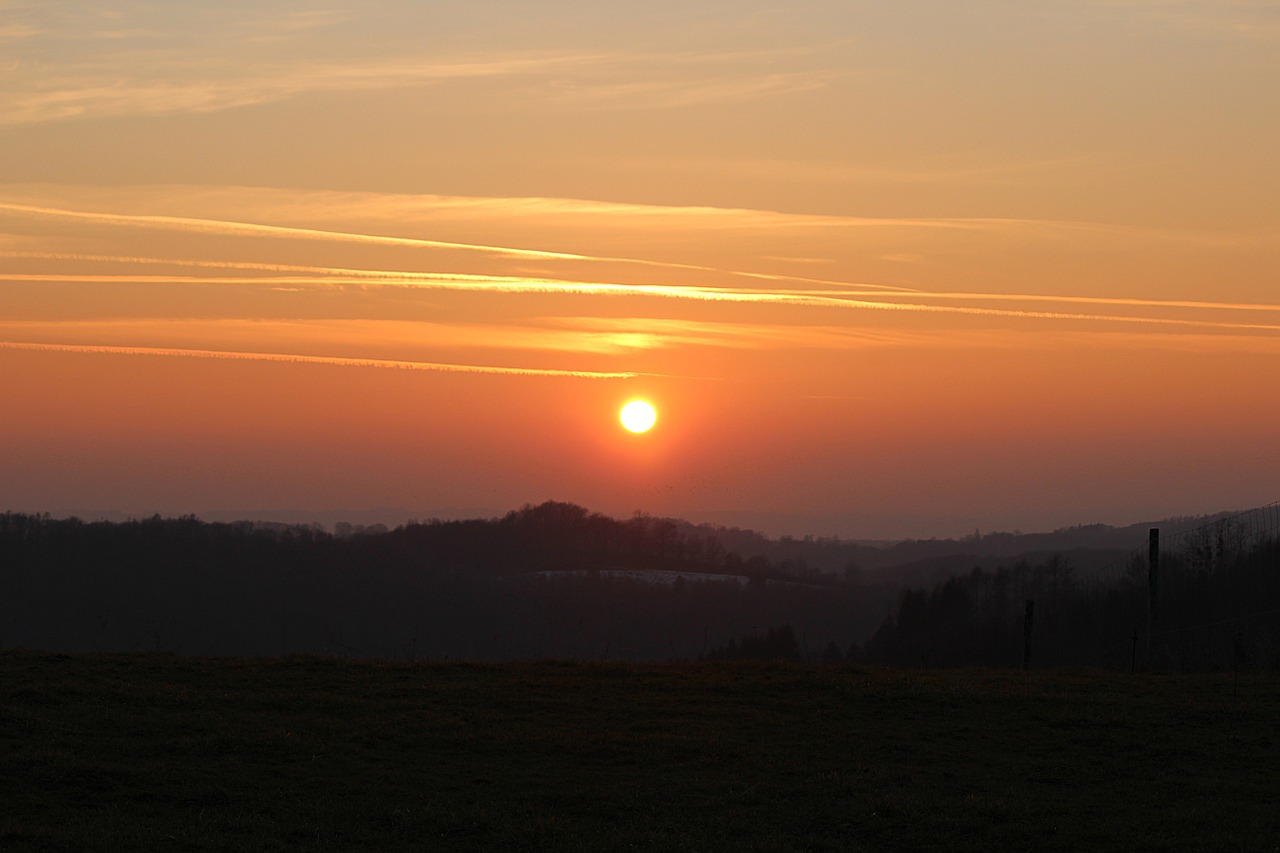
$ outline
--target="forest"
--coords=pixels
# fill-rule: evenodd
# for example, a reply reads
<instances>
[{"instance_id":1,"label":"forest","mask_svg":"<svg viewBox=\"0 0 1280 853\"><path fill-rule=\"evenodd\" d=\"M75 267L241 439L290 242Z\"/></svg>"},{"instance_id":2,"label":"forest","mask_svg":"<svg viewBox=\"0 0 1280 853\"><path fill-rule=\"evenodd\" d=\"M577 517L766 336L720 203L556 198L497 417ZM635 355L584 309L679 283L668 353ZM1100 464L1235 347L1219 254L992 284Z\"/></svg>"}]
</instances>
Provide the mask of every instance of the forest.
<instances>
[{"instance_id":1,"label":"forest","mask_svg":"<svg viewBox=\"0 0 1280 853\"><path fill-rule=\"evenodd\" d=\"M113 523L6 513L0 519L0 646L67 651L160 651L199 655L347 655L402 660L558 658L641 660L693 660L731 639L784 624L796 625L801 647L847 646L885 614L893 592L852 585L796 561L726 551L713 532L641 515L621 522L567 503L547 502L496 519L413 523L390 530L340 528L341 535L299 526L155 518Z\"/></svg>"},{"instance_id":2,"label":"forest","mask_svg":"<svg viewBox=\"0 0 1280 853\"><path fill-rule=\"evenodd\" d=\"M1068 560L1054 556L1035 566L1022 560L994 570L977 568L924 589L903 590L894 613L865 645L868 658L887 663L914 666L1078 666L1185 671L1263 668L1280 671L1280 548L1274 506L1194 527L1161 547L1153 562L1151 553L1138 551L1102 570L1081 577Z\"/></svg>"},{"instance_id":3,"label":"forest","mask_svg":"<svg viewBox=\"0 0 1280 853\"><path fill-rule=\"evenodd\" d=\"M206 522L193 517L90 522L8 512L0 515L0 647L83 652L157 651L200 656L307 654L405 660L563 659L653 661L752 658L862 662L917 667L972 665L1209 668L1280 665L1280 555L1273 529L1220 518L1170 540L1153 607L1145 551L1119 549L1116 529L1079 529L1056 540L1071 547L1049 552L1050 535L994 535L880 545L820 539L770 539L755 533L642 515L620 521L569 503L551 501L490 519L414 522L392 529L338 524L332 531L306 525Z\"/></svg>"}]
</instances>

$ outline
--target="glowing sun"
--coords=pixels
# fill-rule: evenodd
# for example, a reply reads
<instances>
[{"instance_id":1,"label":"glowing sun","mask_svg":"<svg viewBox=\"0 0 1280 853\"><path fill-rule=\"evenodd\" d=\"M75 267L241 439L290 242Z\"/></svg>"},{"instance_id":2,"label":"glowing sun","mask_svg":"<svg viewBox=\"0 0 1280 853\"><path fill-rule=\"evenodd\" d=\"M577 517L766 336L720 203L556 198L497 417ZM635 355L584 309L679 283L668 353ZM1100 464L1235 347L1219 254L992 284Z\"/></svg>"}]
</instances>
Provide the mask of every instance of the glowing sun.
<instances>
[{"instance_id":1,"label":"glowing sun","mask_svg":"<svg viewBox=\"0 0 1280 853\"><path fill-rule=\"evenodd\" d=\"M633 400L624 405L620 412L620 421L625 428L634 433L642 433L651 429L656 422L657 414L653 406L644 400Z\"/></svg>"}]
</instances>

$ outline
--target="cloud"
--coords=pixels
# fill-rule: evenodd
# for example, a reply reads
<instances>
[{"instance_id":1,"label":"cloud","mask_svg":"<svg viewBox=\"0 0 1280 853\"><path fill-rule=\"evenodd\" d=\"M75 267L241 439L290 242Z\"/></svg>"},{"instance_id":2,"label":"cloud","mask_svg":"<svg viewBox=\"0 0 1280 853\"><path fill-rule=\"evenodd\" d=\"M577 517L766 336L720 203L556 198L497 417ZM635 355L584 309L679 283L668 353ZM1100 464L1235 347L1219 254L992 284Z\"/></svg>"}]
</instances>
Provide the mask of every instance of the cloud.
<instances>
[{"instance_id":1,"label":"cloud","mask_svg":"<svg viewBox=\"0 0 1280 853\"><path fill-rule=\"evenodd\" d=\"M680 68L678 56L669 56L664 64L653 57L581 52L521 51L440 59L409 56L347 61L267 58L228 63L225 52L192 47L180 55L164 49L94 54L75 62L43 62L40 76L27 77L0 90L0 124L25 124L85 117L206 113L285 100L304 94L354 92L429 86L469 80L509 78L519 109L537 101L544 109L553 106L588 106L594 109L664 109L778 97L822 87L837 75L827 71L779 71L767 73L737 69L718 73ZM253 38L267 42L291 38L311 28L333 25L340 17L325 16L282 23ZM103 42L142 37L157 39L165 34L141 28L117 28L91 32L92 39ZM32 39L47 32L24 23L0 27L0 39Z\"/></svg>"},{"instance_id":2,"label":"cloud","mask_svg":"<svg viewBox=\"0 0 1280 853\"><path fill-rule=\"evenodd\" d=\"M298 61L293 63L250 62L248 69L222 60L192 58L179 62L156 55L133 59L145 67L140 72L125 62L104 60L46 68L39 78L27 79L27 88L0 90L0 124L26 124L89 116L118 116L205 113L283 100L306 93L367 91L428 85L445 81L531 74L592 62L593 57L579 54L529 54L451 61L396 59L341 64Z\"/></svg>"},{"instance_id":3,"label":"cloud","mask_svg":"<svg viewBox=\"0 0 1280 853\"><path fill-rule=\"evenodd\" d=\"M246 38L253 41L268 42L284 41L315 30L332 28L352 20L352 13L329 9L316 9L290 12L274 19L248 22L244 28L250 31Z\"/></svg>"},{"instance_id":4,"label":"cloud","mask_svg":"<svg viewBox=\"0 0 1280 853\"><path fill-rule=\"evenodd\" d=\"M530 377L560 377L590 379L632 379L640 374L625 372L604 372L457 364L402 360L336 357L264 352L201 350L157 347L109 346L54 343L35 343L0 341L0 349L74 353L79 354L135 356L277 362L334 366L414 370L438 372L506 375Z\"/></svg>"},{"instance_id":5,"label":"cloud","mask_svg":"<svg viewBox=\"0 0 1280 853\"><path fill-rule=\"evenodd\" d=\"M423 353L445 350L491 350L585 354L615 354L663 345L664 341L654 334L643 342L602 320L600 325L541 319L504 323L438 322L415 320L360 319L251 319L231 317L113 317L96 319L0 321L0 337L28 343L75 341L78 345L217 350L271 349L345 356L357 351L363 356L418 361Z\"/></svg>"},{"instance_id":6,"label":"cloud","mask_svg":"<svg viewBox=\"0 0 1280 853\"><path fill-rule=\"evenodd\" d=\"M845 350L888 345L920 344L932 338L932 334L833 325L740 323L655 317L645 318L563 317L547 319L551 325L590 332L614 343L618 350L699 346L738 349L792 349Z\"/></svg>"},{"instance_id":7,"label":"cloud","mask_svg":"<svg viewBox=\"0 0 1280 853\"><path fill-rule=\"evenodd\" d=\"M157 285L226 284L279 289L392 288L463 293L556 295L794 308L797 314L778 314L777 330L718 327L576 327L559 329L560 339L528 331L521 340L528 349L564 347L584 352L623 352L679 345L739 346L748 339L763 347L804 345L788 325L804 311L833 311L809 332L809 339L834 348L875 344L855 327L868 324L847 311L921 318L960 318L1005 330L1028 322L1049 330L1069 324L1112 335L1137 328L1148 334L1209 332L1240 337L1275 336L1280 330L1280 305L1255 300L1134 298L1051 293L906 288L654 260L388 235L376 229L429 230L437 213L461 210L464 216L540 224L551 218L570 232L584 222L607 223L598 227L648 227L746 234L755 228L901 229L983 234L1097 247L1107 237L1150 242L1176 241L1180 232L1146 229L1119 229L1100 223L1011 219L866 219L706 207L652 206L550 198L493 199L187 188L165 201L161 188L143 188L125 200L133 208L251 210L273 221L334 222L333 228L270 224L226 218L95 211L27 202L41 197L41 189L9 190L0 208L27 230L51 231L42 220L127 229L313 243L429 250L422 253L396 253L397 266L273 263L270 243L209 243L205 250L250 252L255 260L2 250L0 257L38 261L28 273L9 265L0 280L100 284L148 283ZM1262 244L1266 234L1206 235L1202 242L1214 245ZM464 255L529 262L487 267L498 272L456 272L453 268L487 269ZM62 189L80 203L102 204L111 195ZM108 230L91 238L126 246L119 232ZM525 234L536 245L544 231L509 226L507 232ZM630 265L626 274L607 265ZM640 314L663 313L646 306ZM568 331L579 333L571 345Z\"/></svg>"},{"instance_id":8,"label":"cloud","mask_svg":"<svg viewBox=\"0 0 1280 853\"><path fill-rule=\"evenodd\" d=\"M916 298L940 300L973 301L1043 302L1065 304L1085 304L1105 306L1172 308L1183 308L1199 310L1255 311L1280 313L1280 304L1226 302L1195 300L1174 300L1147 298L1083 296L1042 294L937 292L917 291L911 295Z\"/></svg>"},{"instance_id":9,"label":"cloud","mask_svg":"<svg viewBox=\"0 0 1280 853\"><path fill-rule=\"evenodd\" d=\"M1160 21L1183 31L1233 40L1250 40L1268 42L1280 42L1280 7L1272 0L1104 0L1105 4L1134 11L1146 17Z\"/></svg>"},{"instance_id":10,"label":"cloud","mask_svg":"<svg viewBox=\"0 0 1280 853\"><path fill-rule=\"evenodd\" d=\"M8 23L0 23L0 41L17 41L32 38L43 34L44 30L32 25L19 22L10 22Z\"/></svg>"},{"instance_id":11,"label":"cloud","mask_svg":"<svg viewBox=\"0 0 1280 853\"><path fill-rule=\"evenodd\" d=\"M504 81L502 97L508 110L590 107L594 109L664 109L782 97L825 86L845 72L804 67L821 48L745 51L634 51L600 48L557 50L507 49L441 54L426 47L394 55L368 54L363 42L336 37L341 24L366 17L368 13L326 9L234 16L208 10L168 12L135 10L128 15L87 15L56 9L42 11L41 26L19 22L0 26L0 40L39 40L41 72L0 90L0 124L24 124L87 117L144 116L211 112L281 101L306 94L358 92L430 86L487 79ZM421 26L410 19L405 27Z\"/></svg>"},{"instance_id":12,"label":"cloud","mask_svg":"<svg viewBox=\"0 0 1280 853\"><path fill-rule=\"evenodd\" d=\"M537 259L591 259L584 255L431 240L287 226L271 225L192 217L108 213L60 209L40 206L0 202L0 209L33 216L74 219L101 224L141 228L154 228L208 234L302 238L391 246L461 249L513 257Z\"/></svg>"},{"instance_id":13,"label":"cloud","mask_svg":"<svg viewBox=\"0 0 1280 853\"><path fill-rule=\"evenodd\" d=\"M461 250L509 258L558 261L589 261L667 269L722 273L726 275L766 280L804 282L815 284L837 284L828 280L776 274L729 270L702 265L621 257L615 257L392 236L304 227L272 225L197 217L93 212L0 201L0 210L34 217L63 218L113 226L162 229L190 233L322 240L343 243L356 243L417 248ZM908 289L894 286L867 284L866 288L898 291Z\"/></svg>"},{"instance_id":14,"label":"cloud","mask_svg":"<svg viewBox=\"0 0 1280 853\"><path fill-rule=\"evenodd\" d=\"M375 286L497 293L538 293L595 296L630 296L705 302L722 302L1015 319L1084 322L1109 324L1207 328L1252 333L1280 333L1279 323L1253 323L1199 316L1158 316L1111 313L1043 310L1032 306L1039 304L1084 305L1118 308L1280 313L1280 304L1012 293L897 292L860 288L855 284L809 289L789 289L668 284L640 284L541 277L341 268L261 263L63 255L52 253L0 252L0 256L92 259L128 263L177 265L219 269L270 272L275 275L227 277L80 273L0 273L0 280L116 283L150 281L158 283L228 283L273 286L330 287L340 285L367 287ZM1008 302L1020 307L980 307L946 302Z\"/></svg>"},{"instance_id":15,"label":"cloud","mask_svg":"<svg viewBox=\"0 0 1280 853\"><path fill-rule=\"evenodd\" d=\"M1280 336L1248 337L1166 330L1140 333L1082 331L1060 328L1051 330L955 328L912 330L805 324L759 324L657 317L615 318L582 316L537 318L502 325L385 320L268 320L229 318L142 318L0 322L0 349L116 356L124 355L212 359L521 376L614 379L672 374L506 366L424 357L418 353L464 349L621 356L659 349L735 349L759 353L774 350L810 350L833 354L885 347L956 352L991 349L1010 351L1057 350L1072 352L1092 348L1245 353L1272 356L1280 354Z\"/></svg>"},{"instance_id":16,"label":"cloud","mask_svg":"<svg viewBox=\"0 0 1280 853\"><path fill-rule=\"evenodd\" d=\"M699 205L658 205L553 197L466 197L423 194L284 190L260 187L165 185L117 188L11 184L5 187L0 209L35 216L64 216L119 225L137 224L191 231L199 221L201 230L254 229L263 237L270 228L282 236L411 243L408 239L383 237L374 232L387 228L398 232L435 230L442 221L454 225L477 223L498 226L511 233L555 233L558 241L571 240L576 234L616 233L621 229L654 233L662 229L682 237L695 230L715 236L731 231L826 236L848 230L849 238L882 241L880 234L915 237L986 235L1025 242L1035 241L1055 247L1074 242L1095 251L1103 243L1129 249L1136 243L1189 245L1218 249L1274 248L1280 232L1274 227L1247 232L1160 228L1078 220L1004 217L879 217L792 213L766 209ZM419 245L507 252L531 259L575 259L622 261L674 268L711 269L700 265L462 243L420 240ZM213 215L171 217L167 225L157 212L199 210ZM355 234L350 226L358 223L364 234ZM287 221L289 226L254 224ZM916 242L906 252L920 250Z\"/></svg>"},{"instance_id":17,"label":"cloud","mask_svg":"<svg viewBox=\"0 0 1280 853\"><path fill-rule=\"evenodd\" d=\"M667 80L626 80L610 82L588 80L552 86L549 100L554 104L610 110L650 110L686 108L711 104L727 104L790 95L821 88L838 75L832 72L778 72L766 74L733 74L703 78Z\"/></svg>"},{"instance_id":18,"label":"cloud","mask_svg":"<svg viewBox=\"0 0 1280 853\"><path fill-rule=\"evenodd\" d=\"M894 301L879 293L863 294L877 298L857 298L845 292L821 294L666 285L633 285L543 280L539 281L473 276L391 273L384 280L277 277L258 279L231 278L223 279L120 276L32 275L0 273L0 280L121 283L210 283L257 284L275 287L296 286L330 286L336 283L391 286L476 292L648 297L688 301L824 308L832 309L1016 320L1059 321L1107 326L1143 326L1155 329L1205 329L1252 334L1280 334L1280 323L1250 323L1194 317L1185 318L1036 310L1024 308L987 308ZM631 340L635 349L643 339L648 347L658 341L640 337L650 332L610 332L610 339L616 343ZM1278 311L1274 306L1207 303L1206 307L1236 310ZM792 334L779 325L770 335L776 340ZM1197 303L1171 302L1163 304L1172 307L1194 307ZM990 294L982 298L1009 299L1007 295ZM593 348L604 351L621 347Z\"/></svg>"}]
</instances>

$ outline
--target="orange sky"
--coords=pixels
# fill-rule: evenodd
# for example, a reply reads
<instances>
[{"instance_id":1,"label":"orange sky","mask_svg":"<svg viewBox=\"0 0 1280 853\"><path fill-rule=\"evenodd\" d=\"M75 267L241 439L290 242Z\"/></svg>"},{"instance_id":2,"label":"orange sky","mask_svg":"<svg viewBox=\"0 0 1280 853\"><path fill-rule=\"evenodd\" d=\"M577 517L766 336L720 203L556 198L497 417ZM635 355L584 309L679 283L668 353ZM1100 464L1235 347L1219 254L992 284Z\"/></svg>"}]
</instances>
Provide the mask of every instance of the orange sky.
<instances>
[{"instance_id":1,"label":"orange sky","mask_svg":"<svg viewBox=\"0 0 1280 853\"><path fill-rule=\"evenodd\" d=\"M753 519L770 532L899 537L1130 521L1259 505L1280 497L1280 40L1280 18L1272 4L1191 0L842 4L529 2L308 4L269 1L194 5L0 2L0 368L4 381L0 509L131 513L403 508L406 519L458 507L492 514L552 498L623 516L635 511L736 523ZM637 394L660 407L657 429L636 437L617 426L617 408Z\"/></svg>"}]
</instances>

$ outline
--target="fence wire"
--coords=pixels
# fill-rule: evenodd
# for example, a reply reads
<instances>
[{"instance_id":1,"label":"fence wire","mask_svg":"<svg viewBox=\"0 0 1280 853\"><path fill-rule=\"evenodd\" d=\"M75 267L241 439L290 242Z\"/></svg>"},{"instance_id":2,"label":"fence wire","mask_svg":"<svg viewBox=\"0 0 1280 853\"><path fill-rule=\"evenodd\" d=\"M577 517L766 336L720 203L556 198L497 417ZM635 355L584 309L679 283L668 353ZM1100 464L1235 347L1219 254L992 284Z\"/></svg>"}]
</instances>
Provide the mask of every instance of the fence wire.
<instances>
[{"instance_id":1,"label":"fence wire","mask_svg":"<svg viewBox=\"0 0 1280 853\"><path fill-rule=\"evenodd\" d=\"M1028 658L1034 666L1079 666L1186 671L1250 667L1280 669L1280 501L1169 532L1160 531L1154 579L1147 542L1093 572L1042 590L1036 601Z\"/></svg>"},{"instance_id":2,"label":"fence wire","mask_svg":"<svg viewBox=\"0 0 1280 853\"><path fill-rule=\"evenodd\" d=\"M1178 531L1162 540L1156 584L1156 623L1152 629L1151 665L1156 668L1193 670L1210 668L1261 667L1280 669L1280 549L1276 538L1280 531L1280 501Z\"/></svg>"}]
</instances>

